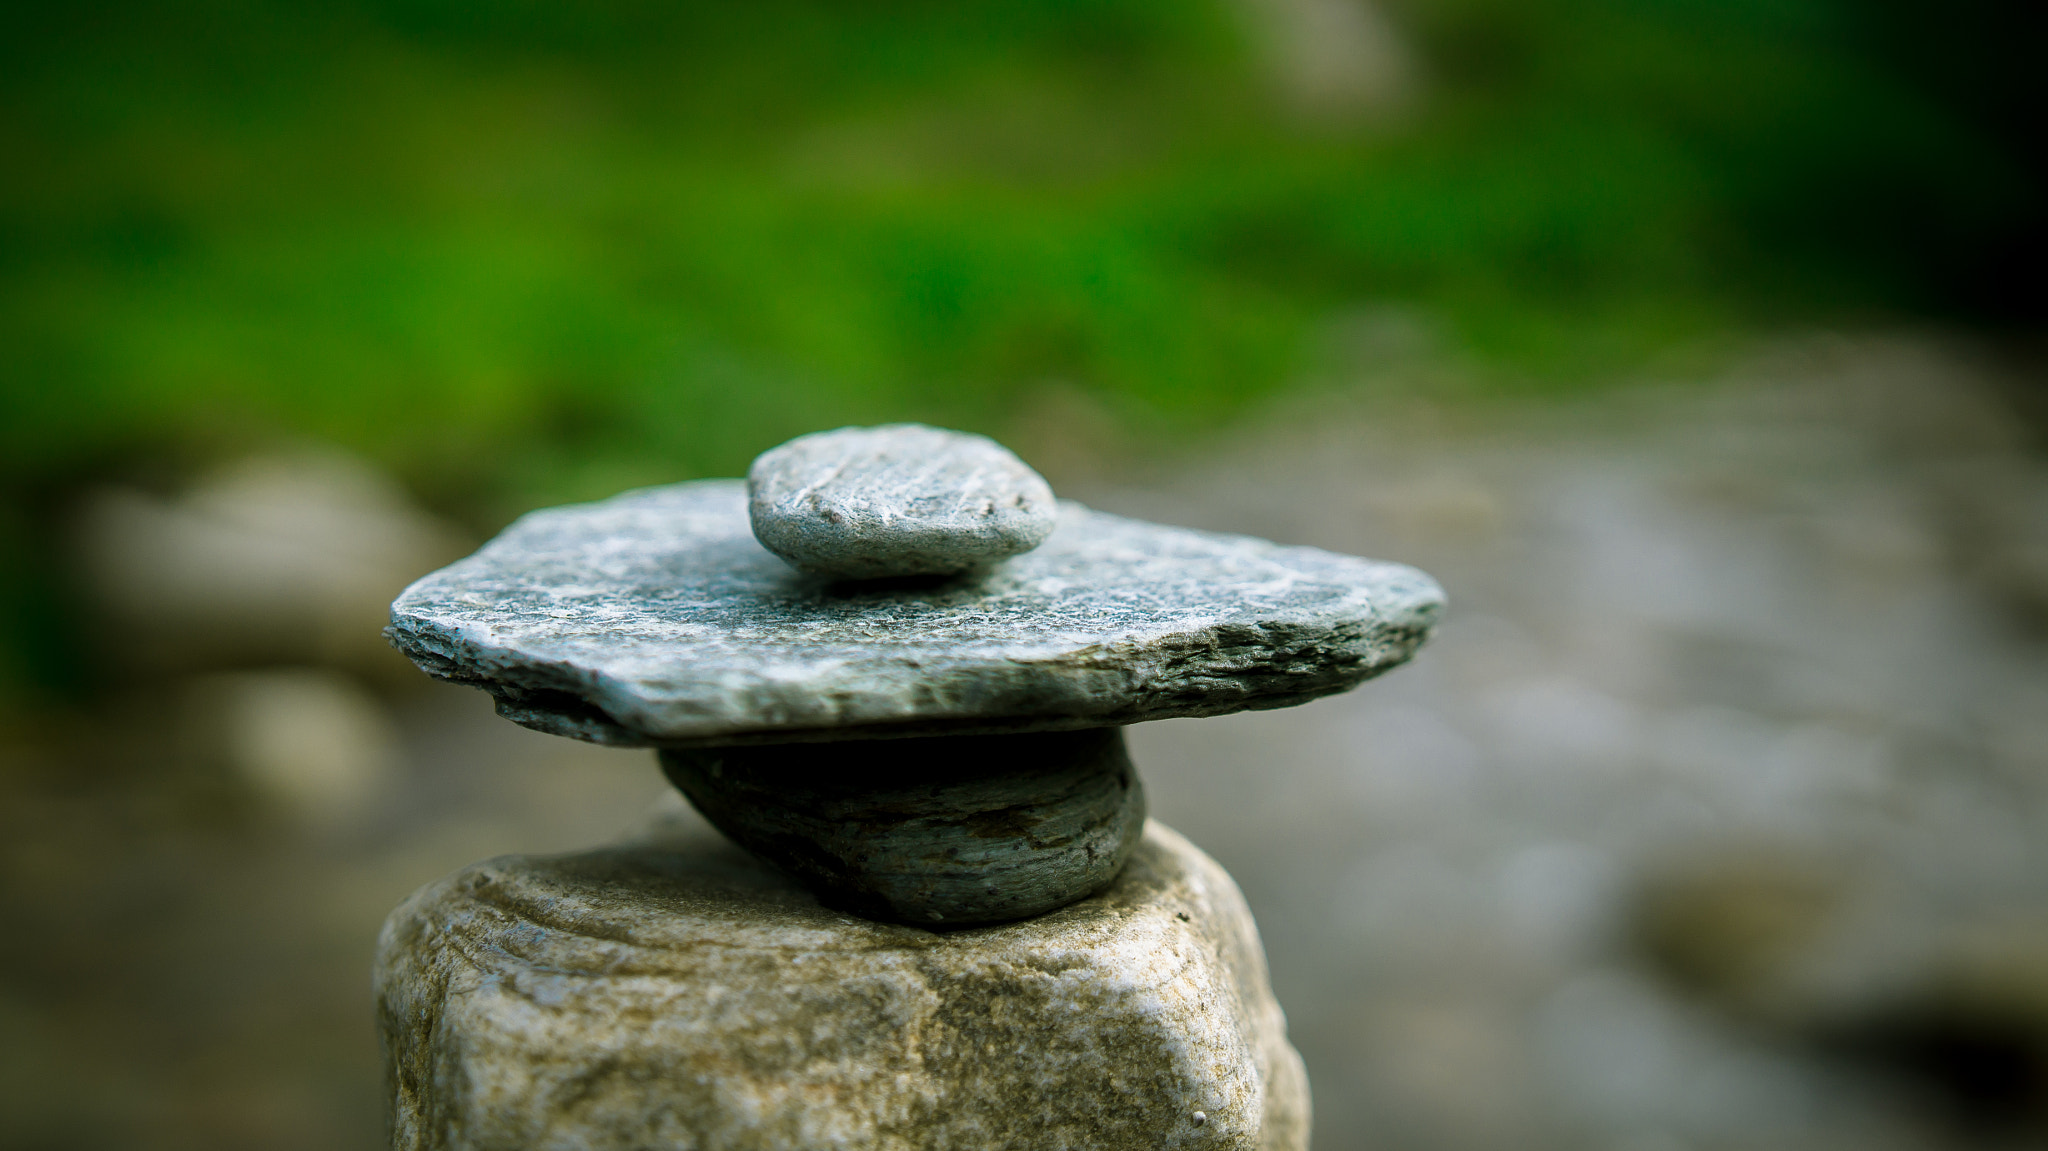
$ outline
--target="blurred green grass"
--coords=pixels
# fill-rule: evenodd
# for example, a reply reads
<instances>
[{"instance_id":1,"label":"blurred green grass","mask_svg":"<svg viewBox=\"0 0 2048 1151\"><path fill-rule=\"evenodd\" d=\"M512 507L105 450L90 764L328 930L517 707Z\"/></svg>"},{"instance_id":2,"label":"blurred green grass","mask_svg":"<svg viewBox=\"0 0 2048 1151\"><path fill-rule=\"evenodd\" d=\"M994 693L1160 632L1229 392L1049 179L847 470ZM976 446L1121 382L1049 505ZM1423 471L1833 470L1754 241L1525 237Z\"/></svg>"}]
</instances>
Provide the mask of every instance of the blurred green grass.
<instances>
[{"instance_id":1,"label":"blurred green grass","mask_svg":"<svg viewBox=\"0 0 2048 1151\"><path fill-rule=\"evenodd\" d=\"M1568 389L1672 347L1735 331L1921 316L2027 326L2040 312L2041 184L2030 68L2042 19L2019 5L1908 6L1893 0L1415 0L1387 10L1416 59L1416 95L1401 105L1318 115L1285 98L1243 4L1118 0L468 4L445 0L204 1L21 7L0 18L0 441L8 682L53 690L82 676L61 649L65 580L50 555L66 493L106 475L169 474L236 452L302 439L337 443L384 463L441 507L485 527L524 506L691 475L737 473L760 448L817 426L911 418L1002 433L1047 395L1080 395L1135 440L1160 443L1217 426L1314 371L1330 317L1367 305L1412 307L1502 386Z\"/></svg>"}]
</instances>

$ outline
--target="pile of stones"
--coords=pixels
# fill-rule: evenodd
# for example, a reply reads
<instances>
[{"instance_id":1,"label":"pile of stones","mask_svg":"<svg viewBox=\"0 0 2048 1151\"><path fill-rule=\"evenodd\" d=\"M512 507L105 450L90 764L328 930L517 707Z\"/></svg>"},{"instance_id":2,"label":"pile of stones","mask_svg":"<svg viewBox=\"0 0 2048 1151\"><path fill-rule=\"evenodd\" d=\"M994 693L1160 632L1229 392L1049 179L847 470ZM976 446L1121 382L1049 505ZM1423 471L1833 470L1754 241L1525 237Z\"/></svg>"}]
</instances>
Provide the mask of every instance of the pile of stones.
<instances>
[{"instance_id":1,"label":"pile of stones","mask_svg":"<svg viewBox=\"0 0 2048 1151\"><path fill-rule=\"evenodd\" d=\"M417 582L394 603L389 638L430 675L487 689L504 717L540 730L610 745L657 748L663 772L730 844L692 837L672 820L619 847L565 857L493 859L428 886L392 914L380 943L377 974L397 1147L1306 1147L1307 1085L1268 986L1255 927L1227 873L1147 815L1121 726L1145 720L1287 706L1345 690L1410 658L1442 610L1441 590L1414 568L1117 518L1056 499L1043 479L992 440L912 424L806 435L760 456L746 480L682 483L527 515L473 556Z\"/></svg>"}]
</instances>

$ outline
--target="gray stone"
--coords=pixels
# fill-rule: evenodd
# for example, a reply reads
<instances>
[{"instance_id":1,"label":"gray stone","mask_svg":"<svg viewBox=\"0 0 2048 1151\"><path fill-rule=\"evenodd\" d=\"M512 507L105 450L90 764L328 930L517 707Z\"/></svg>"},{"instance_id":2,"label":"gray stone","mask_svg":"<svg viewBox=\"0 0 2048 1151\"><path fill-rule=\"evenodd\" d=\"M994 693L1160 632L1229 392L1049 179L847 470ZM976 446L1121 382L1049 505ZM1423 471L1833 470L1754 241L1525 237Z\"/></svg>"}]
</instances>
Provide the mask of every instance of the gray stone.
<instances>
[{"instance_id":1,"label":"gray stone","mask_svg":"<svg viewBox=\"0 0 2048 1151\"><path fill-rule=\"evenodd\" d=\"M749 512L753 534L770 551L803 570L835 578L852 579L954 574L1038 547L1053 530L1059 510L1045 480L1004 447L985 437L911 423L868 428L852 427L802 436L759 455L748 472Z\"/></svg>"},{"instance_id":2,"label":"gray stone","mask_svg":"<svg viewBox=\"0 0 2048 1151\"><path fill-rule=\"evenodd\" d=\"M1226 1148L1304 1151L1308 1141L1307 1083L1268 984L1256 927L1228 874L1178 835L1154 822L1117 883L1095 897L1020 924L938 933L842 916L723 843L685 838L557 857L512 856L469 867L414 894L384 925L374 978L392 1094L393 1144L402 1151L559 1148L890 1149Z\"/></svg>"},{"instance_id":3,"label":"gray stone","mask_svg":"<svg viewBox=\"0 0 2048 1151\"><path fill-rule=\"evenodd\" d=\"M1068 732L668 750L661 757L665 774L709 821L743 847L807 886L829 905L872 918L931 925L958 925L1009 920L1040 914L1091 894L1112 882L1138 840L1145 820L1145 798L1118 727Z\"/></svg>"},{"instance_id":4,"label":"gray stone","mask_svg":"<svg viewBox=\"0 0 2048 1151\"><path fill-rule=\"evenodd\" d=\"M991 570L950 580L880 586L836 584L792 570L753 539L740 481L694 481L526 515L476 554L415 583L394 602L388 637L429 674L489 689L505 716L541 730L624 746L675 746L1069 729L1292 705L1347 689L1410 658L1442 611L1441 589L1417 569L1235 536L1150 525L1063 503L1059 526L1043 545Z\"/></svg>"}]
</instances>

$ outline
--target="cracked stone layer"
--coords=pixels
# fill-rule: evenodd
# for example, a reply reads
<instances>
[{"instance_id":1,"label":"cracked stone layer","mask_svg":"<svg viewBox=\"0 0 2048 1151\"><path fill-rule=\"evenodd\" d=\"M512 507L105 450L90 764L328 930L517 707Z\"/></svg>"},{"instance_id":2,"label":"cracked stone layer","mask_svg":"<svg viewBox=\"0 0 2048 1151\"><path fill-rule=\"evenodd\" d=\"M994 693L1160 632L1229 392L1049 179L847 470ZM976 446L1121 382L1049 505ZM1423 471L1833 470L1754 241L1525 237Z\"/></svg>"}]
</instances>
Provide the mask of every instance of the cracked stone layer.
<instances>
[{"instance_id":1,"label":"cracked stone layer","mask_svg":"<svg viewBox=\"0 0 2048 1151\"><path fill-rule=\"evenodd\" d=\"M1176 833L1152 822L1119 880L1099 895L1023 923L942 933L861 920L823 908L793 883L704 834L572 855L504 857L464 869L417 892L388 919L380 939L374 979L390 1087L394 1146L402 1151L493 1151L553 1147L622 1151L659 1147L889 1149L1217 1148L1238 1151L1306 1151L1309 1120L1307 1081L1269 987L1255 924L1227 873Z\"/></svg>"},{"instance_id":2,"label":"cracked stone layer","mask_svg":"<svg viewBox=\"0 0 2048 1151\"><path fill-rule=\"evenodd\" d=\"M829 905L871 918L930 925L996 922L1040 914L1092 894L1112 881L1139 839L1147 812L1144 793L1118 727L1069 732L666 750L660 756L665 775L712 824L750 852L802 883Z\"/></svg>"},{"instance_id":3,"label":"cracked stone layer","mask_svg":"<svg viewBox=\"0 0 2048 1151\"><path fill-rule=\"evenodd\" d=\"M791 570L752 537L742 482L710 479L527 514L474 555L414 583L394 602L388 637L430 675L490 690L502 715L539 730L622 746L680 746L1069 729L1294 705L1347 689L1410 658L1440 615L1443 593L1426 574L1409 567L1243 537L1153 525L1062 502L1060 524L1043 545L990 570L951 579L841 585Z\"/></svg>"},{"instance_id":4,"label":"cracked stone layer","mask_svg":"<svg viewBox=\"0 0 2048 1151\"><path fill-rule=\"evenodd\" d=\"M749 514L753 533L765 548L805 571L845 579L954 574L1036 548L1053 531L1059 514L1048 483L1014 454L989 438L912 423L873 427L849 427L799 437L759 455L748 472Z\"/></svg>"}]
</instances>

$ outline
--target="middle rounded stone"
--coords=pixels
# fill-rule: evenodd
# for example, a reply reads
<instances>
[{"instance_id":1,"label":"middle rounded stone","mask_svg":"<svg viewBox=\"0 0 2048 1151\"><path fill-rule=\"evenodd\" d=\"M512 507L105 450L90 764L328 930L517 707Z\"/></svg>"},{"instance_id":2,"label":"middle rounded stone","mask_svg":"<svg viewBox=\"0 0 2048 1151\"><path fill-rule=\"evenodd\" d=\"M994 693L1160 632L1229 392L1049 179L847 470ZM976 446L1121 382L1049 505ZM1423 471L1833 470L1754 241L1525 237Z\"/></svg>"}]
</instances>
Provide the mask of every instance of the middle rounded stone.
<instances>
[{"instance_id":1,"label":"middle rounded stone","mask_svg":"<svg viewBox=\"0 0 2048 1151\"><path fill-rule=\"evenodd\" d=\"M1076 731L990 736L894 739L662 751L663 772L711 823L744 848L809 887L827 904L870 918L947 927L1035 916L1092 894L1114 879L1141 835L1146 813L1145 797L1118 727Z\"/></svg>"}]
</instances>

